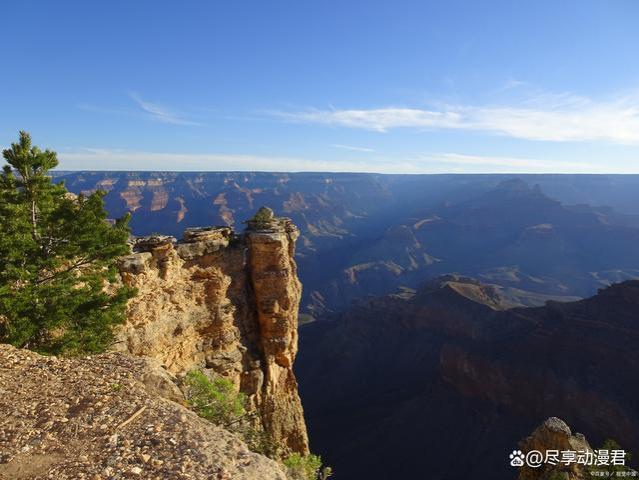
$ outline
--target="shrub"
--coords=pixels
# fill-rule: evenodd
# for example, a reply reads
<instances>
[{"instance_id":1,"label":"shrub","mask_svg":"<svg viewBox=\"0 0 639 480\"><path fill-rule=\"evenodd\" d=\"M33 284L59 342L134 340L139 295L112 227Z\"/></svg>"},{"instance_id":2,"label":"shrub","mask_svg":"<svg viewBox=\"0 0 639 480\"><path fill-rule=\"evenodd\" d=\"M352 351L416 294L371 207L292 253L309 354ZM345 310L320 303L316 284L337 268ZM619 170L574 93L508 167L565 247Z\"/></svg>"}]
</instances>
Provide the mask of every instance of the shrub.
<instances>
[{"instance_id":1,"label":"shrub","mask_svg":"<svg viewBox=\"0 0 639 480\"><path fill-rule=\"evenodd\" d=\"M273 211L267 207L261 207L254 216L252 220L257 223L267 223L273 221L274 218Z\"/></svg>"},{"instance_id":2,"label":"shrub","mask_svg":"<svg viewBox=\"0 0 639 480\"><path fill-rule=\"evenodd\" d=\"M192 370L185 376L186 394L188 403L198 415L241 436L251 451L276 459L280 459L281 451L268 433L255 425L252 415L245 411L246 397L243 393L235 391L235 387L230 380L219 377L212 380L200 370ZM283 462L292 480L326 480L332 473L330 467L322 468L321 458L316 455L303 456L298 453L292 453Z\"/></svg>"},{"instance_id":3,"label":"shrub","mask_svg":"<svg viewBox=\"0 0 639 480\"><path fill-rule=\"evenodd\" d=\"M255 424L248 422L242 422L238 427L236 431L240 434L250 450L273 459L278 459L278 446L267 432L262 429L255 426Z\"/></svg>"},{"instance_id":4,"label":"shrub","mask_svg":"<svg viewBox=\"0 0 639 480\"><path fill-rule=\"evenodd\" d=\"M606 476L611 477L622 476L616 472L627 472L632 470L628 466L632 459L630 452L626 452L625 461L625 465L604 465L602 466L598 465L589 468L594 479L596 475L594 472L602 473L601 472L606 473ZM612 439L607 439L599 449L600 450L605 450L609 452L615 450L623 450L619 444L619 443Z\"/></svg>"},{"instance_id":5,"label":"shrub","mask_svg":"<svg viewBox=\"0 0 639 480\"><path fill-rule=\"evenodd\" d=\"M283 463L287 468L289 476L294 480L315 480L319 479L324 480L328 478L332 473L330 467L322 468L322 461L320 456L311 454L304 456L298 453L293 453L284 460Z\"/></svg>"},{"instance_id":6,"label":"shrub","mask_svg":"<svg viewBox=\"0 0 639 480\"><path fill-rule=\"evenodd\" d=\"M189 404L198 415L239 435L245 442L250 450L273 458L277 456L277 446L266 432L254 424L254 414L247 413L245 409L246 397L242 392L236 392L233 383L227 379L219 377L212 380L200 370L191 370L185 378L185 384L187 388L187 400Z\"/></svg>"},{"instance_id":7,"label":"shrub","mask_svg":"<svg viewBox=\"0 0 639 480\"><path fill-rule=\"evenodd\" d=\"M263 206L256 213L251 219L245 222L248 224L249 228L256 229L266 229L272 227L275 217L273 212L270 208Z\"/></svg>"},{"instance_id":8,"label":"shrub","mask_svg":"<svg viewBox=\"0 0 639 480\"><path fill-rule=\"evenodd\" d=\"M199 370L192 370L186 375L185 383L187 387L187 400L198 415L216 424L228 427L238 423L245 415L245 405L246 399L244 393L236 392L233 384L230 380L219 377L212 380Z\"/></svg>"}]
</instances>

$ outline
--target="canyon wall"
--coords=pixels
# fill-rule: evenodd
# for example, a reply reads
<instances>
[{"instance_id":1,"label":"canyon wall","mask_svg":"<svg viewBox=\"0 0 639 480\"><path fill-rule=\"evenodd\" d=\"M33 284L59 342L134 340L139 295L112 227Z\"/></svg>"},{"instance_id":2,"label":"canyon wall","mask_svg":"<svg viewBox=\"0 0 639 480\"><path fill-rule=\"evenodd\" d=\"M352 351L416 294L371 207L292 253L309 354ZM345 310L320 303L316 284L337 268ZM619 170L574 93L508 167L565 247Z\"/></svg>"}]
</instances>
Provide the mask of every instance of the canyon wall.
<instances>
[{"instance_id":1,"label":"canyon wall","mask_svg":"<svg viewBox=\"0 0 639 480\"><path fill-rule=\"evenodd\" d=\"M138 294L128 305L128 322L120 329L116 349L157 359L172 373L180 375L194 368L229 379L247 396L249 412L256 414L256 422L281 449L281 455L292 451L308 454L308 441L302 408L292 367L297 351L298 311L301 293L294 256L298 229L287 219L274 217L270 209L262 208L243 233L237 234L229 227L197 228L185 230L183 239L177 243L173 237L155 235L139 239L134 244L133 253L120 261L120 271L124 283L138 288Z\"/></svg>"},{"instance_id":2,"label":"canyon wall","mask_svg":"<svg viewBox=\"0 0 639 480\"><path fill-rule=\"evenodd\" d=\"M450 275L428 282L417 290L404 289L395 294L359 302L330 321L312 322L301 329L300 355L296 366L313 446L336 471L339 478L423 478L426 464L429 478L468 478L513 479L515 474L506 457L544 418L557 416L579 429L597 449L610 437L631 452L639 445L639 405L635 378L639 375L639 316L639 281L628 281L600 290L596 296L575 302L549 302L542 308L508 308L497 287L459 276Z\"/></svg>"}]
</instances>

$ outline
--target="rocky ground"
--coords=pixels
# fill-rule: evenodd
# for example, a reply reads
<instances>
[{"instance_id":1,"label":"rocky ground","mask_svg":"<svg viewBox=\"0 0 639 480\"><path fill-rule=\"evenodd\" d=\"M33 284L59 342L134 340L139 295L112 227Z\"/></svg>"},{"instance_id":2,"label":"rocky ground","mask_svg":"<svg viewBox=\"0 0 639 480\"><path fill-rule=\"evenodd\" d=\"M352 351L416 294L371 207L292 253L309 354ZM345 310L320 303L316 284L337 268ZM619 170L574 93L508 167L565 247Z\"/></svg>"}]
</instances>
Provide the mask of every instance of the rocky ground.
<instances>
[{"instance_id":1,"label":"rocky ground","mask_svg":"<svg viewBox=\"0 0 639 480\"><path fill-rule=\"evenodd\" d=\"M113 353L77 359L63 359L44 356L0 344L0 480L52 479L221 479L287 479L277 462L250 451L239 438L199 417L184 406L182 394L168 373L151 360Z\"/></svg>"}]
</instances>

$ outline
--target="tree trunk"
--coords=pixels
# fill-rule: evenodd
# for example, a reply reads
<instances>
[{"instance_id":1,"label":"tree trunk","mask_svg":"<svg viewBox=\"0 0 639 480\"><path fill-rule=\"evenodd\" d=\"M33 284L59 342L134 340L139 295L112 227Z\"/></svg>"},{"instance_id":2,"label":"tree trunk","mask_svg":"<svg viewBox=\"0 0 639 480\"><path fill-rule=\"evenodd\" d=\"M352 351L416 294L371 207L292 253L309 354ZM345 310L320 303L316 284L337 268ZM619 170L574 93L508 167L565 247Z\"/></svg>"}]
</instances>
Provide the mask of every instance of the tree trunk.
<instances>
[{"instance_id":1,"label":"tree trunk","mask_svg":"<svg viewBox=\"0 0 639 480\"><path fill-rule=\"evenodd\" d=\"M34 241L39 241L39 235L37 231L37 219L36 204L35 200L31 200L31 218L32 232L32 236Z\"/></svg>"}]
</instances>

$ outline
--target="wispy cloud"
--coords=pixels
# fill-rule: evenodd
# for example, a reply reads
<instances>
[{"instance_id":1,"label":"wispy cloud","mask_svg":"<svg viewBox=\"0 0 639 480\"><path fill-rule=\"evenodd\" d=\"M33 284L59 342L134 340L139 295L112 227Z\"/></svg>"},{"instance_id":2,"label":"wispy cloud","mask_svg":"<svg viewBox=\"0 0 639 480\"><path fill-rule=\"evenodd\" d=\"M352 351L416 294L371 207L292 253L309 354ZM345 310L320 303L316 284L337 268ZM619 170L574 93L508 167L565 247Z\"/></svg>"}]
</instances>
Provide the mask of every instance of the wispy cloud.
<instances>
[{"instance_id":1,"label":"wispy cloud","mask_svg":"<svg viewBox=\"0 0 639 480\"><path fill-rule=\"evenodd\" d=\"M165 106L143 100L137 93L131 92L129 95L131 99L135 102L140 109L153 119L165 123L180 125L191 125L200 126L203 124L188 119L183 115L172 110Z\"/></svg>"},{"instance_id":2,"label":"wispy cloud","mask_svg":"<svg viewBox=\"0 0 639 480\"><path fill-rule=\"evenodd\" d=\"M137 93L132 92L128 95L135 105L135 109L131 106L120 108L107 107L86 103L77 104L76 108L86 111L104 114L143 118L147 118L164 123L178 125L203 126L202 123L189 119L187 115L175 111L165 106L143 100Z\"/></svg>"},{"instance_id":3,"label":"wispy cloud","mask_svg":"<svg viewBox=\"0 0 639 480\"><path fill-rule=\"evenodd\" d=\"M349 145L337 144L332 144L331 146L335 148L352 151L359 152L371 153L375 152L375 150L371 148L354 146Z\"/></svg>"},{"instance_id":4,"label":"wispy cloud","mask_svg":"<svg viewBox=\"0 0 639 480\"><path fill-rule=\"evenodd\" d=\"M639 162L627 162L612 166L604 162L599 163L577 162L552 159L471 155L447 152L439 153L429 153L402 158L367 156L361 159L334 159L326 160L300 157L266 156L246 154L227 154L211 153L207 154L151 152L105 149L82 149L58 153L61 163L59 168L65 170L113 170L182 171L241 171L306 172L358 172L381 173L639 173Z\"/></svg>"},{"instance_id":5,"label":"wispy cloud","mask_svg":"<svg viewBox=\"0 0 639 480\"><path fill-rule=\"evenodd\" d=\"M571 94L542 94L538 93L513 105L445 105L434 108L389 107L365 109L309 109L301 111L283 111L271 112L276 116L287 121L319 124L371 130L381 132L402 128L463 130L470 131L481 131L520 139L558 142L575 141L600 141L618 144L639 144L639 95L630 95L599 101Z\"/></svg>"},{"instance_id":6,"label":"wispy cloud","mask_svg":"<svg viewBox=\"0 0 639 480\"><path fill-rule=\"evenodd\" d=\"M342 110L336 109L326 110L310 109L305 111L291 112L272 112L277 116L285 120L308 123L314 123L372 130L385 132L391 129L406 127L454 127L459 121L459 114L452 112L441 112L410 108L386 107L388 108L349 110Z\"/></svg>"}]
</instances>

